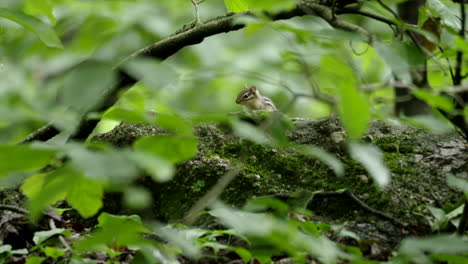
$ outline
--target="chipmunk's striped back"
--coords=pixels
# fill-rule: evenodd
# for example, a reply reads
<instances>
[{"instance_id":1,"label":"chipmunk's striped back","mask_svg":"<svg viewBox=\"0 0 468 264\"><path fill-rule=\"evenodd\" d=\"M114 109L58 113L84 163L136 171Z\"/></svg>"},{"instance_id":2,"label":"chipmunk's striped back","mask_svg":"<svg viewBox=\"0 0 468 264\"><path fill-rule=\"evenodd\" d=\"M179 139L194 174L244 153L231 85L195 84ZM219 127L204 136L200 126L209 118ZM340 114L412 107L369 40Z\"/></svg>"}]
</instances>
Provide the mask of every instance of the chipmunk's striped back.
<instances>
[{"instance_id":1,"label":"chipmunk's striped back","mask_svg":"<svg viewBox=\"0 0 468 264\"><path fill-rule=\"evenodd\" d=\"M255 85L250 87L245 87L239 94L236 100L236 103L244 106L250 110L278 111L276 107L270 98L261 95L257 89Z\"/></svg>"}]
</instances>

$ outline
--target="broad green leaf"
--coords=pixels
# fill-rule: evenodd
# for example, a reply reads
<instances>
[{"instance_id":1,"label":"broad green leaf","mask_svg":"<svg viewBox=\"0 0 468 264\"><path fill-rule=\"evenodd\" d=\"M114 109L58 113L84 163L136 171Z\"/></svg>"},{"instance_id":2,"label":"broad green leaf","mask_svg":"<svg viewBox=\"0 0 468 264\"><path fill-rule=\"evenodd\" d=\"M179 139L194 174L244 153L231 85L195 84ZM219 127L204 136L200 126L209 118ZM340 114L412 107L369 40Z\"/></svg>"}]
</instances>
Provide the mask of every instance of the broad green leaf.
<instances>
[{"instance_id":1,"label":"broad green leaf","mask_svg":"<svg viewBox=\"0 0 468 264\"><path fill-rule=\"evenodd\" d=\"M298 227L291 223L268 214L252 213L236 210L225 206L218 203L215 208L209 211L209 214L217 218L223 223L238 232L245 235L250 238L260 241L262 245L271 245L274 249L282 251L294 257L301 257L302 252L307 252L312 256L316 257L320 262L327 263L335 263L338 256L339 251L334 243L322 236L316 237L309 236L303 233ZM283 242L288 241L288 243Z\"/></svg>"},{"instance_id":2,"label":"broad green leaf","mask_svg":"<svg viewBox=\"0 0 468 264\"><path fill-rule=\"evenodd\" d=\"M267 145L271 143L271 139L262 131L258 128L252 125L245 122L239 121L233 123L233 128L236 135L242 138L244 138L252 141L258 144L265 144Z\"/></svg>"},{"instance_id":3,"label":"broad green leaf","mask_svg":"<svg viewBox=\"0 0 468 264\"><path fill-rule=\"evenodd\" d=\"M173 164L162 158L153 154L142 151L135 150L129 153L129 157L140 167L150 175L155 181L160 182L165 182L171 179L175 173L175 169Z\"/></svg>"},{"instance_id":4,"label":"broad green leaf","mask_svg":"<svg viewBox=\"0 0 468 264\"><path fill-rule=\"evenodd\" d=\"M12 250L12 246L7 244L8 245L0 245L0 254L6 253L11 251Z\"/></svg>"},{"instance_id":5,"label":"broad green leaf","mask_svg":"<svg viewBox=\"0 0 468 264\"><path fill-rule=\"evenodd\" d=\"M33 238L33 242L37 245L38 245L52 237L56 235L60 235L69 236L71 235L71 232L69 230L62 228L56 228L54 229L53 229L45 231L41 231L35 232Z\"/></svg>"},{"instance_id":6,"label":"broad green leaf","mask_svg":"<svg viewBox=\"0 0 468 264\"><path fill-rule=\"evenodd\" d=\"M450 174L448 175L447 176L447 184L452 187L461 191L465 193L468 193L468 181L464 179L457 177L454 176Z\"/></svg>"},{"instance_id":7,"label":"broad green leaf","mask_svg":"<svg viewBox=\"0 0 468 264\"><path fill-rule=\"evenodd\" d=\"M81 173L71 166L64 166L48 174L35 174L26 180L21 187L24 194L28 196L28 206L30 210L33 221L37 220L46 206L65 199L69 201L72 206L84 217L89 217L95 214L101 208L102 204L103 189L100 184L92 180L85 178Z\"/></svg>"},{"instance_id":8,"label":"broad green leaf","mask_svg":"<svg viewBox=\"0 0 468 264\"><path fill-rule=\"evenodd\" d=\"M43 263L43 260L44 262L46 258L44 257L34 256L30 256L26 259L26 263L24 264L39 264Z\"/></svg>"},{"instance_id":9,"label":"broad green leaf","mask_svg":"<svg viewBox=\"0 0 468 264\"><path fill-rule=\"evenodd\" d=\"M427 207L431 213L434 217L435 218L435 222L432 228L434 230L439 230L443 228L447 223L449 219L446 218L446 214L445 213L442 209L429 206Z\"/></svg>"},{"instance_id":10,"label":"broad green leaf","mask_svg":"<svg viewBox=\"0 0 468 264\"><path fill-rule=\"evenodd\" d=\"M46 173L38 173L40 174L35 174L26 179L23 183L21 187L21 191L27 196L30 198L35 196L39 194L41 190L44 185L45 178L46 178L48 174Z\"/></svg>"},{"instance_id":11,"label":"broad green leaf","mask_svg":"<svg viewBox=\"0 0 468 264\"><path fill-rule=\"evenodd\" d=\"M125 204L128 208L135 209L140 209L149 208L151 204L152 201L151 194L147 189L140 187L127 187L124 191L124 195L123 199Z\"/></svg>"},{"instance_id":12,"label":"broad green leaf","mask_svg":"<svg viewBox=\"0 0 468 264\"><path fill-rule=\"evenodd\" d=\"M131 180L138 175L138 170L134 163L126 155L126 153L111 149L104 151L95 151L87 149L85 147L75 144L77 145L69 145L67 152L71 160L72 165L83 173L84 177L96 180L102 183L123 183Z\"/></svg>"},{"instance_id":13,"label":"broad green leaf","mask_svg":"<svg viewBox=\"0 0 468 264\"><path fill-rule=\"evenodd\" d=\"M288 204L280 200L268 197L262 198L264 197L258 197L260 198L253 199L249 199L245 205L243 209L243 210L253 212L259 212L274 209L275 211L282 212L286 212L289 208Z\"/></svg>"},{"instance_id":14,"label":"broad green leaf","mask_svg":"<svg viewBox=\"0 0 468 264\"><path fill-rule=\"evenodd\" d=\"M450 99L446 96L438 94L436 94L428 90L424 89L413 89L412 92L415 96L424 101L433 107L436 108L443 110L450 113L454 108L454 106L451 99Z\"/></svg>"},{"instance_id":15,"label":"broad green leaf","mask_svg":"<svg viewBox=\"0 0 468 264\"><path fill-rule=\"evenodd\" d=\"M184 254L191 258L195 258L200 257L201 251L196 242L196 239L207 233L203 230L193 229L184 229L178 228L171 226L163 226L153 230L160 235L171 244L181 249L184 253Z\"/></svg>"},{"instance_id":16,"label":"broad green leaf","mask_svg":"<svg viewBox=\"0 0 468 264\"><path fill-rule=\"evenodd\" d=\"M252 10L258 10L274 12L277 11L286 11L292 9L297 5L296 1L292 0L243 0L244 3Z\"/></svg>"},{"instance_id":17,"label":"broad green leaf","mask_svg":"<svg viewBox=\"0 0 468 264\"><path fill-rule=\"evenodd\" d=\"M432 254L431 257L431 259L437 261L434 263L441 263L460 264L464 264L468 263L468 256L462 256L458 254Z\"/></svg>"},{"instance_id":18,"label":"broad green leaf","mask_svg":"<svg viewBox=\"0 0 468 264\"><path fill-rule=\"evenodd\" d=\"M103 250L109 246L115 248L137 246L148 244L140 233L144 232L148 232L148 229L143 226L139 217L135 215L129 216L117 216L106 213L102 213L98 218L98 225L99 229L92 234L92 236L87 237L75 244L75 249L80 252L92 250Z\"/></svg>"},{"instance_id":19,"label":"broad green leaf","mask_svg":"<svg viewBox=\"0 0 468 264\"><path fill-rule=\"evenodd\" d=\"M197 140L191 137L175 136L167 135L165 136L158 136L144 137L137 140L134 144L135 149L146 153L156 155L173 163L177 163L185 161L191 158L196 155L197 151Z\"/></svg>"},{"instance_id":20,"label":"broad green leaf","mask_svg":"<svg viewBox=\"0 0 468 264\"><path fill-rule=\"evenodd\" d=\"M344 168L342 162L334 155L320 148L312 146L301 145L295 147L296 150L307 155L310 155L326 164L327 165L334 171L337 176L342 176L344 173Z\"/></svg>"},{"instance_id":21,"label":"broad green leaf","mask_svg":"<svg viewBox=\"0 0 468 264\"><path fill-rule=\"evenodd\" d=\"M372 177L380 187L384 187L389 184L391 176L389 171L385 164L383 159L383 155L380 149L376 146L362 143L353 142L349 144L349 151L352 157L363 165Z\"/></svg>"},{"instance_id":22,"label":"broad green leaf","mask_svg":"<svg viewBox=\"0 0 468 264\"><path fill-rule=\"evenodd\" d=\"M0 145L0 160L3 162L0 162L0 177L8 176L8 173L18 171L31 171L40 169L47 165L52 159L55 155L56 151L51 149L41 148L37 146L31 145Z\"/></svg>"},{"instance_id":23,"label":"broad green leaf","mask_svg":"<svg viewBox=\"0 0 468 264\"><path fill-rule=\"evenodd\" d=\"M455 30L459 30L461 25L459 20L458 18L458 14L452 11L443 1L437 0L427 0L427 6L438 14L442 19L442 23L450 27Z\"/></svg>"},{"instance_id":24,"label":"broad green leaf","mask_svg":"<svg viewBox=\"0 0 468 264\"><path fill-rule=\"evenodd\" d=\"M50 258L56 259L62 256L66 253L67 249L65 248L46 247L45 247L43 250L43 251L47 257L52 257Z\"/></svg>"},{"instance_id":25,"label":"broad green leaf","mask_svg":"<svg viewBox=\"0 0 468 264\"><path fill-rule=\"evenodd\" d=\"M248 5L245 0L224 0L225 5L227 9L227 11L237 13L241 12L248 11L249 8Z\"/></svg>"},{"instance_id":26,"label":"broad green leaf","mask_svg":"<svg viewBox=\"0 0 468 264\"><path fill-rule=\"evenodd\" d=\"M241 257L244 262L245 263L249 263L252 259L252 255L250 251L245 248L239 247L235 247L230 249L233 250L234 250L235 253Z\"/></svg>"},{"instance_id":27,"label":"broad green leaf","mask_svg":"<svg viewBox=\"0 0 468 264\"><path fill-rule=\"evenodd\" d=\"M460 254L468 253L468 242L461 237L454 235L439 235L437 236L422 238L408 238L402 241L401 245L399 249L399 254L406 256L411 257L412 262L419 263L431 263L426 255L433 253Z\"/></svg>"},{"instance_id":28,"label":"broad green leaf","mask_svg":"<svg viewBox=\"0 0 468 264\"><path fill-rule=\"evenodd\" d=\"M26 13L33 15L41 14L47 16L50 21L54 24L56 23L56 19L53 13L53 6L50 0L26 0L25 4L24 2L25 7L24 8Z\"/></svg>"},{"instance_id":29,"label":"broad green leaf","mask_svg":"<svg viewBox=\"0 0 468 264\"><path fill-rule=\"evenodd\" d=\"M148 123L149 116L147 112L150 109L146 109L147 99L149 96L140 85L135 85L123 94L119 99L116 105L112 106L103 116L104 119L110 119L128 122L135 123Z\"/></svg>"},{"instance_id":30,"label":"broad green leaf","mask_svg":"<svg viewBox=\"0 0 468 264\"><path fill-rule=\"evenodd\" d=\"M329 91L337 95L338 99L338 104L337 104L342 123L351 139L359 139L367 129L370 116L368 102L357 88L357 82L354 71L350 66L337 56L325 55L320 62L320 74L322 78L326 79L326 86L330 87Z\"/></svg>"},{"instance_id":31,"label":"broad green leaf","mask_svg":"<svg viewBox=\"0 0 468 264\"><path fill-rule=\"evenodd\" d=\"M104 93L113 83L115 76L115 72L113 72L111 66L105 63L89 61L79 65L66 77L62 95L62 103L67 107L72 107L73 110L81 112L85 112L92 109L104 98Z\"/></svg>"},{"instance_id":32,"label":"broad green leaf","mask_svg":"<svg viewBox=\"0 0 468 264\"><path fill-rule=\"evenodd\" d=\"M416 47L405 44L403 42L395 41L390 44L383 43L378 41L374 43L373 47L386 63L392 70L394 74L396 74L399 79L405 83L411 83L411 79L410 70L415 69L420 67L424 64L425 58L424 56Z\"/></svg>"},{"instance_id":33,"label":"broad green leaf","mask_svg":"<svg viewBox=\"0 0 468 264\"><path fill-rule=\"evenodd\" d=\"M449 133L453 131L453 128L446 119L443 119L439 117L432 115L420 115L418 116L406 117L402 117L401 120L413 126L419 127L436 134L444 134Z\"/></svg>"},{"instance_id":34,"label":"broad green leaf","mask_svg":"<svg viewBox=\"0 0 468 264\"><path fill-rule=\"evenodd\" d=\"M102 206L102 201L104 194L102 185L93 180L82 177L75 177L71 180L72 184L66 196L66 200L77 210L82 217L87 218L95 215Z\"/></svg>"},{"instance_id":35,"label":"broad green leaf","mask_svg":"<svg viewBox=\"0 0 468 264\"><path fill-rule=\"evenodd\" d=\"M448 221L452 220L457 217L461 215L463 213L464 207L466 205L462 204L460 206L450 212L449 212L444 216L446 217Z\"/></svg>"},{"instance_id":36,"label":"broad green leaf","mask_svg":"<svg viewBox=\"0 0 468 264\"><path fill-rule=\"evenodd\" d=\"M337 73L336 86L337 84L339 100L338 108L341 120L348 134L351 139L358 139L366 132L370 116L369 106L367 101L357 88L357 83L354 74L350 68L350 67L336 60L329 57L324 59L322 67L332 67Z\"/></svg>"},{"instance_id":37,"label":"broad green leaf","mask_svg":"<svg viewBox=\"0 0 468 264\"><path fill-rule=\"evenodd\" d=\"M170 64L166 63L162 63L158 60L145 58L132 58L131 60L124 63L123 67L130 75L143 82L145 86L151 89L158 89L163 88L179 80L179 75L176 71Z\"/></svg>"},{"instance_id":38,"label":"broad green leaf","mask_svg":"<svg viewBox=\"0 0 468 264\"><path fill-rule=\"evenodd\" d=\"M178 135L186 137L193 137L193 129L190 123L179 116L174 114L165 114L161 113L156 115L155 118L154 124L163 128Z\"/></svg>"},{"instance_id":39,"label":"broad green leaf","mask_svg":"<svg viewBox=\"0 0 468 264\"><path fill-rule=\"evenodd\" d=\"M58 201L65 199L68 188L69 182L68 178L71 178L79 176L76 172L68 167L63 167L45 175L41 174L37 174L27 179L20 189L29 197L27 204L33 221L37 221L41 215L44 208L48 205L53 204ZM34 185L35 182L40 188Z\"/></svg>"},{"instance_id":40,"label":"broad green leaf","mask_svg":"<svg viewBox=\"0 0 468 264\"><path fill-rule=\"evenodd\" d=\"M2 17L13 21L21 25L27 29L31 31L38 36L41 41L46 45L50 47L59 48L64 48L60 40L52 28L48 25L43 22L39 19L33 16L28 15L22 12L8 9L4 8L0 8L0 17Z\"/></svg>"}]
</instances>

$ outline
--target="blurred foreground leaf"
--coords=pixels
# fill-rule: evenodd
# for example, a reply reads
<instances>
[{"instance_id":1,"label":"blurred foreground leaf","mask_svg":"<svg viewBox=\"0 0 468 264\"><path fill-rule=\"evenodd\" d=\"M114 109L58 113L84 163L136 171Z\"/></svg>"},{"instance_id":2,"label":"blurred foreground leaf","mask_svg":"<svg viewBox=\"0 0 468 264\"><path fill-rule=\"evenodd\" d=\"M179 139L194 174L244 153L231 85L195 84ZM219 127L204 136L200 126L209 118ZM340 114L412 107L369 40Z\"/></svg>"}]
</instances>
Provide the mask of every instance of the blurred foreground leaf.
<instances>
[{"instance_id":1,"label":"blurred foreground leaf","mask_svg":"<svg viewBox=\"0 0 468 264\"><path fill-rule=\"evenodd\" d=\"M48 205L54 204L56 201L67 199L74 208L84 217L89 217L95 214L102 206L103 187L100 184L92 180L84 178L80 172L70 166L64 166L48 174L37 174L32 176L25 181L21 187L21 189L28 198L28 206L30 210L33 221L37 221L41 214L43 209Z\"/></svg>"},{"instance_id":2,"label":"blurred foreground leaf","mask_svg":"<svg viewBox=\"0 0 468 264\"><path fill-rule=\"evenodd\" d=\"M321 161L327 165L334 171L337 176L342 176L344 173L344 168L342 162L334 155L322 149L317 147L304 145L300 145L295 147L298 151L304 154L309 155Z\"/></svg>"},{"instance_id":3,"label":"blurred foreground leaf","mask_svg":"<svg viewBox=\"0 0 468 264\"><path fill-rule=\"evenodd\" d=\"M69 236L71 235L71 232L69 230L62 228L56 228L51 230L41 231L35 232L33 238L33 242L37 245L38 245L50 238L56 235L60 235Z\"/></svg>"},{"instance_id":4,"label":"blurred foreground leaf","mask_svg":"<svg viewBox=\"0 0 468 264\"><path fill-rule=\"evenodd\" d=\"M42 42L46 45L50 47L59 48L63 48L62 44L60 40L52 28L48 25L43 22L39 19L33 16L28 15L22 12L8 9L4 8L0 8L0 17L2 17L13 21L21 25L36 34Z\"/></svg>"},{"instance_id":5,"label":"blurred foreground leaf","mask_svg":"<svg viewBox=\"0 0 468 264\"><path fill-rule=\"evenodd\" d=\"M94 107L103 100L105 93L113 83L115 76L111 66L105 63L92 61L88 61L79 65L66 77L62 97L62 103L67 107L71 107L72 109L81 113L88 111Z\"/></svg>"},{"instance_id":6,"label":"blurred foreground leaf","mask_svg":"<svg viewBox=\"0 0 468 264\"><path fill-rule=\"evenodd\" d=\"M121 247L138 246L146 243L144 238L143 238L141 233L150 231L145 227L144 227L139 216L134 215L128 216L117 216L106 213L102 213L98 218L98 229L90 236L78 241L74 246L75 249L79 251L98 250L104 250L107 248L112 247L118 249Z\"/></svg>"},{"instance_id":7,"label":"blurred foreground leaf","mask_svg":"<svg viewBox=\"0 0 468 264\"><path fill-rule=\"evenodd\" d=\"M367 144L353 142L349 144L349 150L352 157L363 165L372 177L380 187L385 187L390 181L391 177L390 172L386 166L383 159L383 154L380 149L376 146Z\"/></svg>"},{"instance_id":8,"label":"blurred foreground leaf","mask_svg":"<svg viewBox=\"0 0 468 264\"><path fill-rule=\"evenodd\" d=\"M178 136L173 136L167 135L165 136L160 136L144 137L137 140L134 144L135 149L139 150L146 153L156 155L164 159L173 163L177 163L185 161L193 157L197 152L197 141L195 138Z\"/></svg>"},{"instance_id":9,"label":"blurred foreground leaf","mask_svg":"<svg viewBox=\"0 0 468 264\"><path fill-rule=\"evenodd\" d=\"M8 173L18 171L31 171L40 169L47 165L55 155L56 151L51 149L47 149L32 145L0 145L0 177L8 176Z\"/></svg>"},{"instance_id":10,"label":"blurred foreground leaf","mask_svg":"<svg viewBox=\"0 0 468 264\"><path fill-rule=\"evenodd\" d=\"M226 4L227 11L237 13L246 11L249 9L248 5L245 0L224 0L225 6Z\"/></svg>"},{"instance_id":11,"label":"blurred foreground leaf","mask_svg":"<svg viewBox=\"0 0 468 264\"><path fill-rule=\"evenodd\" d=\"M412 262L417 263L431 263L429 256L433 254L442 254L455 255L466 254L468 251L468 242L462 238L454 235L441 235L437 236L423 238L408 238L402 241L401 245L398 252L400 256L404 256L411 257Z\"/></svg>"}]
</instances>

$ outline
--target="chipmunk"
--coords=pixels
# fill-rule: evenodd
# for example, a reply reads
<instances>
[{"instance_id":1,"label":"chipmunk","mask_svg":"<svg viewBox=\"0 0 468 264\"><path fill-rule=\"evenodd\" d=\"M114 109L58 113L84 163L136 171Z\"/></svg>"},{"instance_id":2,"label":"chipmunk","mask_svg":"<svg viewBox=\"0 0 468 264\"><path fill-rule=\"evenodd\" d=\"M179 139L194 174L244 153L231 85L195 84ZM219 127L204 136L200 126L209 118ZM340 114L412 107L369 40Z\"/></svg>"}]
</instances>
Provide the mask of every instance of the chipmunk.
<instances>
[{"instance_id":1,"label":"chipmunk","mask_svg":"<svg viewBox=\"0 0 468 264\"><path fill-rule=\"evenodd\" d=\"M246 85L244 88L239 94L236 100L236 103L245 106L247 109L252 110L276 111L277 111L277 109L272 100L267 97L261 95L255 86L247 87Z\"/></svg>"}]
</instances>

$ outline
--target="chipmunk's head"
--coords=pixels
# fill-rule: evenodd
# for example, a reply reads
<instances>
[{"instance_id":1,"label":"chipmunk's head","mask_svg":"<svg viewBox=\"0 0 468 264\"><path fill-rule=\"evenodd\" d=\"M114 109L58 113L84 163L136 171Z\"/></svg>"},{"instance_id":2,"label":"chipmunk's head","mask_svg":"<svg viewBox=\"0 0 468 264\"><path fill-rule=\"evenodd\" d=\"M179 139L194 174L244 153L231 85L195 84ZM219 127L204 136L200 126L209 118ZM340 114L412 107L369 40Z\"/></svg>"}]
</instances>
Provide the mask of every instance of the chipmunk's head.
<instances>
[{"instance_id":1,"label":"chipmunk's head","mask_svg":"<svg viewBox=\"0 0 468 264\"><path fill-rule=\"evenodd\" d=\"M243 105L248 104L248 102L255 99L260 97L260 94L255 86L247 87L246 85L244 88L239 94L236 100L236 103L239 104Z\"/></svg>"}]
</instances>

